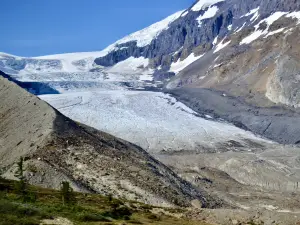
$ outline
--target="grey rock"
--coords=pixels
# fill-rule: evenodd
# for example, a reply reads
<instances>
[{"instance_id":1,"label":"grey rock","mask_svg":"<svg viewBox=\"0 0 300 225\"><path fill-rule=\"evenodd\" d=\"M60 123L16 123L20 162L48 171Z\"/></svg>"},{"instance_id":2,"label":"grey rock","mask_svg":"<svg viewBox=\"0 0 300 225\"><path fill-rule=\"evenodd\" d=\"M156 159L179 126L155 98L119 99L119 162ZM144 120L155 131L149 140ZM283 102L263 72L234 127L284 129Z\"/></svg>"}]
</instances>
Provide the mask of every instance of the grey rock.
<instances>
[{"instance_id":1,"label":"grey rock","mask_svg":"<svg viewBox=\"0 0 300 225\"><path fill-rule=\"evenodd\" d=\"M202 115L208 114L212 115L216 118L220 118L230 122L243 129L252 131L252 132L276 141L283 144L300 144L300 114L294 111L280 107L275 107L265 108L249 105L243 99L229 96L222 96L223 92L206 89L193 88L181 88L179 89L169 90L166 92L170 93L180 101Z\"/></svg>"},{"instance_id":2,"label":"grey rock","mask_svg":"<svg viewBox=\"0 0 300 225\"><path fill-rule=\"evenodd\" d=\"M223 38L232 33L237 28L241 27L246 21L246 27L253 27L254 24L250 24L250 18L253 16L241 17L253 9L259 7L259 18L257 22L277 11L296 11L300 9L300 2L292 0L266 0L262 1L258 0L227 0L216 4L214 4L220 8L216 15L212 18L203 20L200 28L196 19L205 13L206 9L197 12L189 10L188 14L184 17L180 17L171 24L168 29L160 33L156 39L152 40L150 45L143 47L137 47L136 42L129 42L121 45L118 47L127 47L127 48L114 51L103 57L97 58L95 61L96 64L104 66L111 66L132 56L134 57L138 57L142 56L146 58L158 60L156 66L162 65L163 56L166 56L179 50L182 52L186 51L189 54L194 51L197 47L210 43L212 43L215 37ZM232 31L228 30L228 25L232 25Z\"/></svg>"}]
</instances>

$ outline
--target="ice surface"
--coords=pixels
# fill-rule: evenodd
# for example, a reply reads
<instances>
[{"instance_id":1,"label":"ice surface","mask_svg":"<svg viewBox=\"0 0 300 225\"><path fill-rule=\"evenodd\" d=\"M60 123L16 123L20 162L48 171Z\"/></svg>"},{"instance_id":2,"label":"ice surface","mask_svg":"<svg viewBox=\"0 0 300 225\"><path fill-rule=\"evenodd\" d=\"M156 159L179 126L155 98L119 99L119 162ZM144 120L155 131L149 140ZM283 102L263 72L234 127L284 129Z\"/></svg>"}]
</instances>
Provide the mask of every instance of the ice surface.
<instances>
[{"instance_id":1,"label":"ice surface","mask_svg":"<svg viewBox=\"0 0 300 225\"><path fill-rule=\"evenodd\" d=\"M164 150L168 151L191 150L199 150L203 147L214 147L215 144L232 140L240 140L242 143L244 138L260 140L250 133L228 124L206 120L197 116L195 112L169 95L157 92L137 91L128 91L116 90L114 91L103 91L71 93L56 95L44 95L39 97L55 107L65 115L75 120L107 132L116 136L132 142L152 152L156 152Z\"/></svg>"}]
</instances>

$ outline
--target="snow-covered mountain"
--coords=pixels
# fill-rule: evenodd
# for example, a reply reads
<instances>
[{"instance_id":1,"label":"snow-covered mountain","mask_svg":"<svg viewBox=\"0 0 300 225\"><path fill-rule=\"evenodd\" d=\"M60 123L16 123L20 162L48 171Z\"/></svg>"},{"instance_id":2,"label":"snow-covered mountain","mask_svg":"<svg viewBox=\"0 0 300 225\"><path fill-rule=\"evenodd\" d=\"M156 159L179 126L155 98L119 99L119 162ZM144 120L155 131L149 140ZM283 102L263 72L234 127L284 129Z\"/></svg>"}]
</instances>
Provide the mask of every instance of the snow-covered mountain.
<instances>
[{"instance_id":1,"label":"snow-covered mountain","mask_svg":"<svg viewBox=\"0 0 300 225\"><path fill-rule=\"evenodd\" d=\"M217 68L222 62L216 58L227 48L234 47L237 53L245 50L258 40L269 39L274 36L291 32L300 22L300 7L299 2L290 0L285 1L275 0L254 1L250 0L198 0L188 9L177 12L163 20L123 38L101 51L95 52L73 53L27 58L0 53L0 70L9 74L20 75L65 72L70 73L96 71L126 72L126 74L143 74L147 76L152 76L150 80L157 80L164 81L179 73L194 62L208 60L212 67ZM177 77L168 87L176 87L188 82ZM212 59L207 59L213 53ZM280 21L285 25L279 25ZM203 74L200 80L204 78Z\"/></svg>"},{"instance_id":2,"label":"snow-covered mountain","mask_svg":"<svg viewBox=\"0 0 300 225\"><path fill-rule=\"evenodd\" d=\"M96 58L103 57L111 53L124 50L126 47L121 45L133 42L135 42L137 47L142 47L147 46L163 31L169 28L169 25L181 15L183 11L180 11L142 30L129 35L119 40L101 51L95 52L85 52L50 55L38 57L20 57L4 53L0 53L0 70L1 70L10 74L20 74L24 75L28 74L45 73L68 72L68 73L83 72L87 72L104 67L98 65L94 62ZM132 72L137 71L140 67L147 68L149 60L143 57L136 58L132 57L128 57L123 63L117 64L115 68L110 68L109 71L123 71Z\"/></svg>"},{"instance_id":3,"label":"snow-covered mountain","mask_svg":"<svg viewBox=\"0 0 300 225\"><path fill-rule=\"evenodd\" d=\"M129 35L116 42L99 52L75 53L28 58L9 55L4 53L0 53L0 69L18 80L43 82L60 92L72 90L80 91L91 90L127 90L128 88L143 89L150 87L164 87L170 90L183 87L206 88L222 93L216 96L230 96L238 102L243 100L243 105L250 105L251 119L244 119L242 115L235 116L231 113L232 105L228 105L217 114L215 109L206 109L215 113L215 117L220 117L239 126L282 143L297 143L300 139L297 135L299 125L290 119L297 116L298 112L277 109L271 113L273 119L266 119L264 112L261 116L256 109L251 107L265 107L285 105L296 108L300 106L299 75L299 46L300 2L292 0L266 0L262 1L244 0L197 0L192 6L146 28ZM284 126L279 124L278 115L285 115L292 125ZM194 103L185 102L195 110L199 98L211 98L200 96L188 96L189 100L196 99Z\"/></svg>"},{"instance_id":4,"label":"snow-covered mountain","mask_svg":"<svg viewBox=\"0 0 300 225\"><path fill-rule=\"evenodd\" d=\"M209 193L215 192L234 206L249 209L258 207L279 210L300 208L295 196L299 194L298 182L300 177L299 166L300 122L300 77L300 47L300 1L290 0L198 0L190 7L144 29L129 35L98 52L74 53L27 58L0 53L0 69L10 75L14 81L50 104L66 116L74 120L112 134L142 147L157 159L171 168L183 178L201 188L205 186ZM139 170L130 167L134 173ZM280 144L294 144L289 146Z\"/></svg>"}]
</instances>

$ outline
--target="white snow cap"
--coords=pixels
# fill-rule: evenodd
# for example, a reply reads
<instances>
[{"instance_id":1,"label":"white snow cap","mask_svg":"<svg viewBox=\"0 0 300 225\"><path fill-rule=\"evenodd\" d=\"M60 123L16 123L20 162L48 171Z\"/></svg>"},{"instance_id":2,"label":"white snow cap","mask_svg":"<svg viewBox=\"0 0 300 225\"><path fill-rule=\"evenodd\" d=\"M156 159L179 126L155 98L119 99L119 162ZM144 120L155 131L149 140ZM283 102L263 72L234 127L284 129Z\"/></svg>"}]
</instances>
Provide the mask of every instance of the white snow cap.
<instances>
[{"instance_id":1,"label":"white snow cap","mask_svg":"<svg viewBox=\"0 0 300 225\"><path fill-rule=\"evenodd\" d=\"M206 8L211 6L219 2L222 2L226 0L198 0L198 2L190 9L193 11L199 11Z\"/></svg>"},{"instance_id":2,"label":"white snow cap","mask_svg":"<svg viewBox=\"0 0 300 225\"><path fill-rule=\"evenodd\" d=\"M139 47L143 47L150 44L152 40L156 38L162 31L167 29L169 28L169 24L171 23L180 17L184 11L185 10L177 12L161 21L155 23L148 27L144 29L131 34L123 38L115 43L116 44L120 44L125 43L131 41L137 41L137 46Z\"/></svg>"},{"instance_id":3,"label":"white snow cap","mask_svg":"<svg viewBox=\"0 0 300 225\"><path fill-rule=\"evenodd\" d=\"M200 27L202 23L202 20L207 19L214 17L217 13L219 9L217 6L213 6L209 8L208 8L203 15L200 15L197 19L197 20L199 24Z\"/></svg>"},{"instance_id":4,"label":"white snow cap","mask_svg":"<svg viewBox=\"0 0 300 225\"><path fill-rule=\"evenodd\" d=\"M154 39L163 31L168 29L170 24L171 23L180 17L184 11L184 10L177 12L158 22L153 24L148 27L141 30L133 33L117 41L101 51L94 52L76 53L71 53L61 54L48 56L34 57L37 59L63 59L72 57L74 61L75 59L78 60L88 58L94 58L101 57L105 56L111 52L119 49L117 45L126 43L132 41L136 41L138 47L143 47L149 45L153 39Z\"/></svg>"}]
</instances>

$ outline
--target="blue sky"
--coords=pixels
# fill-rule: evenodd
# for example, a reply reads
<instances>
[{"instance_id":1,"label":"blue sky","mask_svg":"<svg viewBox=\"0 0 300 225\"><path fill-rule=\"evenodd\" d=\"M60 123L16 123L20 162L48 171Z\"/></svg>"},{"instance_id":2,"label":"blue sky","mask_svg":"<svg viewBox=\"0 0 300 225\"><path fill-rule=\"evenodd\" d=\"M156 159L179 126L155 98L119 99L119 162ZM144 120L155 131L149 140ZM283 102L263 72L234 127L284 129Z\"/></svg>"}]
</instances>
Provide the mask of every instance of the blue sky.
<instances>
[{"instance_id":1,"label":"blue sky","mask_svg":"<svg viewBox=\"0 0 300 225\"><path fill-rule=\"evenodd\" d=\"M21 56L35 56L62 53L70 52L91 51L101 50L108 45L128 34L141 29L170 15L175 12L190 6L196 0L1 0L0 27L1 31L0 36L0 52L4 52Z\"/></svg>"}]
</instances>

